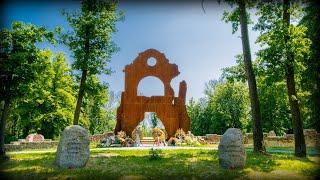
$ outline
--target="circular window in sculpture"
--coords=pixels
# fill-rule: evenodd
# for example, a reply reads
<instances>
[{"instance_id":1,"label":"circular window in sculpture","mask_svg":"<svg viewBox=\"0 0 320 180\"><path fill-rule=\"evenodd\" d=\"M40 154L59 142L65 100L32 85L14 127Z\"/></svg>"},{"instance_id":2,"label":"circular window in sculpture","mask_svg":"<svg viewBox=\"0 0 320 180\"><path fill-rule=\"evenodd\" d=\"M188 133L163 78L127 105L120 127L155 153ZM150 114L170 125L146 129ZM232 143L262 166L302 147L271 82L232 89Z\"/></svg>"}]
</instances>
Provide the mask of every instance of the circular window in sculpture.
<instances>
[{"instance_id":1,"label":"circular window in sculpture","mask_svg":"<svg viewBox=\"0 0 320 180\"><path fill-rule=\"evenodd\" d=\"M152 67L156 65L157 61L154 57L150 57L147 61L147 64Z\"/></svg>"}]
</instances>

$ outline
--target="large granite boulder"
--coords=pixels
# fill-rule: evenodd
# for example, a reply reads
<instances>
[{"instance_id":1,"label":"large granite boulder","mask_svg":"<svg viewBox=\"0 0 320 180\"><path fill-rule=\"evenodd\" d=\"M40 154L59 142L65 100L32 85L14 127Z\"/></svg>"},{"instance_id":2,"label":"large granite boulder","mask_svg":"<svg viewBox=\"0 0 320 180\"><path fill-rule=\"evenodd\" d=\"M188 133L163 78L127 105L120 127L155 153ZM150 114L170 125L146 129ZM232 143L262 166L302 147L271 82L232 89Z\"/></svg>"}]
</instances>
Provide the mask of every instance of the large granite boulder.
<instances>
[{"instance_id":1,"label":"large granite boulder","mask_svg":"<svg viewBox=\"0 0 320 180\"><path fill-rule=\"evenodd\" d=\"M89 136L87 130L82 127L78 125L73 125L65 128L65 129L62 133L58 146L56 156L56 163L59 167L66 168L77 168L85 166L89 158L90 153L89 149L90 139L89 141Z\"/></svg>"},{"instance_id":2,"label":"large granite boulder","mask_svg":"<svg viewBox=\"0 0 320 180\"><path fill-rule=\"evenodd\" d=\"M243 143L243 138L241 130L236 128L229 128L223 135L220 142L218 149L219 157L219 162L221 167L230 169L237 168L241 168L245 166L246 159L246 155L245 150Z\"/></svg>"}]
</instances>

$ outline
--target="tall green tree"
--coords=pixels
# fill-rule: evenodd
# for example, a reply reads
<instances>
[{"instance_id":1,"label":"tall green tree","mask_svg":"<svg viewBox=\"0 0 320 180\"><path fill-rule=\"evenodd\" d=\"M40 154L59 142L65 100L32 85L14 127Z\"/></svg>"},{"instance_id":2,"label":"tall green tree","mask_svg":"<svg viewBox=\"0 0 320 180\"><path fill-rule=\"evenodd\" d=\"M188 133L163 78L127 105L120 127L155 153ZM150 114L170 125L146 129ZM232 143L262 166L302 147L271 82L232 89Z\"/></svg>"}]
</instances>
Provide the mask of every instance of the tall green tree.
<instances>
[{"instance_id":1,"label":"tall green tree","mask_svg":"<svg viewBox=\"0 0 320 180\"><path fill-rule=\"evenodd\" d=\"M48 40L53 42L54 38L54 34L52 32L48 32L44 27L38 27L34 25L20 22L13 22L11 29L2 29L0 32L0 79L0 101L2 105L1 109L0 134L0 158L5 158L4 139L5 141L5 130L7 119L9 115L10 107L11 103L17 98L23 96L26 92L26 90L37 74L41 74L43 69L42 62L42 57L40 54L41 50L36 45L36 43Z\"/></svg>"},{"instance_id":2,"label":"tall green tree","mask_svg":"<svg viewBox=\"0 0 320 180\"><path fill-rule=\"evenodd\" d=\"M43 109L39 117L37 117L38 126L37 132L41 133L47 138L54 138L59 136L63 129L71 123L72 119L72 112L74 108L75 103L74 82L72 78L70 69L63 54L59 52L55 57L50 59L50 69L53 71L50 77L41 76L45 79L41 82L37 84L42 85L42 90L46 90L47 92L45 95L47 96L40 105ZM51 83L45 86L44 84L49 82Z\"/></svg>"},{"instance_id":3,"label":"tall green tree","mask_svg":"<svg viewBox=\"0 0 320 180\"><path fill-rule=\"evenodd\" d=\"M308 58L304 61L306 68L305 73L303 77L303 82L304 82L303 86L305 90L310 90L311 94L310 97L310 101L306 102L309 104L312 111L311 115L312 119L310 125L316 128L317 131L320 132L320 22L320 10L319 12L320 6L318 0L309 0L304 9L304 15L300 22L301 25L307 27L306 35L312 42L310 49L310 54Z\"/></svg>"},{"instance_id":4,"label":"tall green tree","mask_svg":"<svg viewBox=\"0 0 320 180\"><path fill-rule=\"evenodd\" d=\"M250 117L249 112L250 112L249 108L249 104L248 89L244 83L238 82L231 82L227 81L220 84L215 88L214 93L210 97L208 108L214 112L213 116L213 120L210 129L214 130L215 133L222 134L229 128L239 128L244 132L248 132L250 127L252 127L249 122Z\"/></svg>"},{"instance_id":5,"label":"tall green tree","mask_svg":"<svg viewBox=\"0 0 320 180\"><path fill-rule=\"evenodd\" d=\"M301 157L306 157L306 150L301 117L299 103L299 99L297 94L295 76L296 73L304 68L302 63L309 53L310 41L306 36L306 27L294 25L290 23L291 15L298 17L299 15L299 8L297 4L293 4L290 9L290 2L286 0L282 2L277 2L265 3L259 6L257 14L260 16L258 22L255 26L255 29L260 31L260 35L257 41L259 43L265 48L258 53L259 58L263 60L265 68L269 69L270 75L280 80L285 79L290 108L292 119L292 125L295 136L295 155Z\"/></svg>"},{"instance_id":6,"label":"tall green tree","mask_svg":"<svg viewBox=\"0 0 320 180\"><path fill-rule=\"evenodd\" d=\"M289 13L290 5L290 1L288 0L284 0L283 3L283 16L284 32L285 54L284 53L285 57L286 73L285 71L288 93L289 101L291 112L293 122L293 126L295 138L295 155L299 157L306 157L306 148L304 136L303 131L303 126L300 113L300 109L297 96L295 79L294 72L294 53L296 52L291 51L291 47L287 46L286 46L290 40L289 27L290 29L290 11Z\"/></svg>"},{"instance_id":7,"label":"tall green tree","mask_svg":"<svg viewBox=\"0 0 320 180\"><path fill-rule=\"evenodd\" d=\"M214 133L214 129L210 129L211 126L214 119L214 112L212 109L208 108L208 99L207 97L203 97L196 101L193 99L190 100L187 106L187 111L190 118L191 128L192 132L196 135L203 135L207 134Z\"/></svg>"},{"instance_id":8,"label":"tall green tree","mask_svg":"<svg viewBox=\"0 0 320 180\"><path fill-rule=\"evenodd\" d=\"M108 88L106 84L101 83L96 75L92 75L88 77L88 79L86 89L87 94L85 95L83 105L84 106L83 117L86 117L88 120L89 131L91 134L104 133L108 124L108 120L107 115L108 111L105 107L109 99L108 98Z\"/></svg>"},{"instance_id":9,"label":"tall green tree","mask_svg":"<svg viewBox=\"0 0 320 180\"><path fill-rule=\"evenodd\" d=\"M234 82L223 80L218 81L209 81L208 86L207 84L206 92L211 92L206 97L200 98L197 102L191 99L187 107L188 112L191 122L191 128L193 133L197 135L203 135L213 133L222 134L229 128L238 128L245 132L250 131L251 127L249 121L250 117L249 112L249 104L248 89L244 83L240 82Z\"/></svg>"},{"instance_id":10,"label":"tall green tree","mask_svg":"<svg viewBox=\"0 0 320 180\"><path fill-rule=\"evenodd\" d=\"M73 68L81 73L80 84L74 116L73 124L78 124L82 104L85 93L85 89L87 77L93 75L104 73L105 74L110 74L110 70L107 66L113 53L117 52L117 48L111 40L112 33L116 32L116 22L122 18L122 14L117 12L117 1L109 0L108 1L102 0L82 0L81 12L69 13L64 13L73 31L68 33L63 36L64 43L68 46L73 53L75 61L72 63Z\"/></svg>"},{"instance_id":11,"label":"tall green tree","mask_svg":"<svg viewBox=\"0 0 320 180\"><path fill-rule=\"evenodd\" d=\"M49 50L40 52L43 57L42 65L45 67L41 74L37 74L37 75L27 88L25 94L14 101L8 121L7 131L7 135L11 136L11 139L25 138L29 133L40 133L46 138L52 139L58 137L63 129L72 122L73 113L75 102L74 83L67 63L63 54L59 53L53 57L52 53Z\"/></svg>"},{"instance_id":12,"label":"tall green tree","mask_svg":"<svg viewBox=\"0 0 320 180\"><path fill-rule=\"evenodd\" d=\"M200 117L199 119L201 113L199 103L197 103L192 97L187 104L187 109L188 115L190 119L190 124L192 133L196 135L200 135L203 133L199 133L199 129L198 127L201 122L200 120L199 122Z\"/></svg>"},{"instance_id":13,"label":"tall green tree","mask_svg":"<svg viewBox=\"0 0 320 180\"><path fill-rule=\"evenodd\" d=\"M255 76L252 65L250 45L249 42L248 28L249 18L247 11L247 8L251 2L244 0L236 0L234 1L227 1L233 4L237 4L237 8L233 12L229 13L225 12L224 15L224 20L227 22L232 22L233 32L234 34L238 30L238 26L240 25L241 33L242 47L243 51L244 65L249 88L249 94L251 106L252 122L253 134L254 148L254 152L265 152L265 148L263 145L263 135L261 121L261 116L259 100L258 96L257 85Z\"/></svg>"},{"instance_id":14,"label":"tall green tree","mask_svg":"<svg viewBox=\"0 0 320 180\"><path fill-rule=\"evenodd\" d=\"M120 103L121 96L121 92L115 93L114 91L110 91L108 97L108 102L106 106L105 106L107 113L106 120L107 122L105 127L104 125L104 130L107 131L113 131L116 125L117 108L119 107Z\"/></svg>"},{"instance_id":15,"label":"tall green tree","mask_svg":"<svg viewBox=\"0 0 320 180\"><path fill-rule=\"evenodd\" d=\"M292 134L292 126L290 116L290 110L289 105L287 99L288 99L286 89L286 83L282 81L278 82L272 81L269 79L267 74L262 75L257 78L258 82L260 103L261 110L263 123L262 122L263 131L265 132L274 131L278 135L283 135L284 133L288 133Z\"/></svg>"},{"instance_id":16,"label":"tall green tree","mask_svg":"<svg viewBox=\"0 0 320 180\"><path fill-rule=\"evenodd\" d=\"M262 124L263 132L275 131L277 135L281 135L285 133L292 133L292 126L290 122L289 112L290 112L289 106L287 100L286 86L285 82L277 80L275 77L270 75L273 69L265 68L265 62L259 58L255 61L253 61L253 68L256 75L261 110L262 120ZM223 69L222 78L227 80L231 82L236 82L238 81L245 82L246 76L244 67L243 56L237 54L236 59L237 65L229 67Z\"/></svg>"}]
</instances>

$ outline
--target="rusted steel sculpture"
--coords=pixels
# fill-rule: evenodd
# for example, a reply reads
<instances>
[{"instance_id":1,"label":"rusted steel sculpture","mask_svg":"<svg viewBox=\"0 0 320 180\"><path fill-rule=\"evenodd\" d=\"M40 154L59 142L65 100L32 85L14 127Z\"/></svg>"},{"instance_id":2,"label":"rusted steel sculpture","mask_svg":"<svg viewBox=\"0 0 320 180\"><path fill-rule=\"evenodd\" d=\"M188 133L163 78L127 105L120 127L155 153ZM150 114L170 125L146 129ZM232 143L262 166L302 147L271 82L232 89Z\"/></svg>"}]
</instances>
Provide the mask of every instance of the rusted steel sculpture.
<instances>
[{"instance_id":1,"label":"rusted steel sculpture","mask_svg":"<svg viewBox=\"0 0 320 180\"><path fill-rule=\"evenodd\" d=\"M185 81L180 82L179 93L178 97L174 97L174 92L170 84L171 80L175 77L180 74L180 73L176 64L170 64L164 54L154 49L150 49L138 54L138 57L130 64L125 66L124 73L125 71L125 89L122 93L120 106L117 110L117 123L114 132L116 133L122 130L126 132L126 134L131 134L136 127L144 118L144 112L155 112L163 123L168 134L168 138L172 137L177 129L182 128L186 133L190 128L190 121L186 109L185 103L187 86ZM159 78L164 83L164 96L153 96L149 97L137 95L137 88L139 81L148 76L154 76ZM156 59L156 64L152 66L148 65L148 60L151 56Z\"/></svg>"}]
</instances>

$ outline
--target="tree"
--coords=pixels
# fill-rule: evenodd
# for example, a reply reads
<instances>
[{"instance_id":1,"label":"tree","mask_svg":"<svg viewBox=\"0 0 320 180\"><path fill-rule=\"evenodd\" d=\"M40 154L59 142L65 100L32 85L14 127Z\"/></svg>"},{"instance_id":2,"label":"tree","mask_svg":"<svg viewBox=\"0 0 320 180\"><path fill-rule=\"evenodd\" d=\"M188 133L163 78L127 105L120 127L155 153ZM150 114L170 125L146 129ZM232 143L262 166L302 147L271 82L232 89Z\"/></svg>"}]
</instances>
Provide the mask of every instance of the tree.
<instances>
[{"instance_id":1,"label":"tree","mask_svg":"<svg viewBox=\"0 0 320 180\"><path fill-rule=\"evenodd\" d=\"M213 133L210 130L211 125L213 121L213 113L212 109L207 108L208 106L208 98L206 97L202 97L204 98L200 98L197 102L193 99L190 100L187 106L187 111L190 118L192 132L196 135L204 135L209 133Z\"/></svg>"},{"instance_id":2,"label":"tree","mask_svg":"<svg viewBox=\"0 0 320 180\"><path fill-rule=\"evenodd\" d=\"M260 15L258 22L255 26L255 29L260 31L260 35L257 41L259 43L265 48L259 51L258 56L264 61L264 65L275 79L285 79L292 119L292 125L295 136L295 155L299 157L306 157L306 150L301 117L300 112L299 101L296 89L295 72L300 71L304 68L302 63L309 52L310 40L305 37L306 28L302 26L298 26L290 24L290 18L291 14L299 17L299 9L297 5L295 5L290 8L290 2L286 0L282 3L276 2L266 3L259 6L258 11L258 15Z\"/></svg>"},{"instance_id":3,"label":"tree","mask_svg":"<svg viewBox=\"0 0 320 180\"><path fill-rule=\"evenodd\" d=\"M84 106L83 117L84 117L88 118L89 124L89 130L91 134L102 133L106 132L105 131L106 126L108 125L107 110L104 106L105 106L109 99L108 98L108 88L106 84L101 83L96 75L92 75L88 77L88 78L86 89L87 94L85 95L83 105Z\"/></svg>"},{"instance_id":4,"label":"tree","mask_svg":"<svg viewBox=\"0 0 320 180\"><path fill-rule=\"evenodd\" d=\"M289 102L292 116L294 133L295 137L295 155L299 157L306 157L306 148L304 136L303 131L302 121L301 118L299 105L297 95L295 82L294 71L294 52L292 52L288 46L285 46L285 52L286 76L286 80L288 92ZM287 45L290 37L289 33L290 21L290 14L289 10L290 6L290 1L288 0L284 0L283 3L283 10L284 32L284 43Z\"/></svg>"},{"instance_id":5,"label":"tree","mask_svg":"<svg viewBox=\"0 0 320 180\"><path fill-rule=\"evenodd\" d=\"M227 22L231 22L233 29L233 33L237 31L239 24L241 29L241 34L243 53L244 61L244 65L249 88L249 94L251 105L252 122L254 147L254 152L265 152L265 148L263 145L263 135L261 123L261 116L259 100L258 95L255 75L253 71L252 64L250 48L248 30L248 20L249 18L246 10L247 2L244 0L239 0L235 1L228 1L237 4L238 6L233 12L229 13L224 12L224 20Z\"/></svg>"},{"instance_id":6,"label":"tree","mask_svg":"<svg viewBox=\"0 0 320 180\"><path fill-rule=\"evenodd\" d=\"M58 53L50 63L50 68L53 73L48 76L42 75L41 77L44 81L37 83L43 87L38 89L47 90L47 97L43 101L38 108L44 108L39 117L37 117L39 126L38 132L42 134L47 138L51 138L58 137L65 127L71 123L72 117L72 113L71 113L74 108L75 101L74 84L68 65L64 56L62 53ZM46 85L46 82L50 82L50 84Z\"/></svg>"},{"instance_id":7,"label":"tree","mask_svg":"<svg viewBox=\"0 0 320 180\"><path fill-rule=\"evenodd\" d=\"M213 115L213 120L210 129L214 132L219 134L223 134L228 128L238 128L245 132L249 132L248 131L251 127L248 122L250 117L249 114L249 104L248 89L244 83L238 82L230 82L226 81L218 85L217 86L214 91L210 98L208 108L215 113Z\"/></svg>"},{"instance_id":8,"label":"tree","mask_svg":"<svg viewBox=\"0 0 320 180\"><path fill-rule=\"evenodd\" d=\"M236 60L236 66L226 67L222 69L222 73L221 78L233 82L237 81L242 82L246 82L246 73L244 65L244 60L242 55L237 55L235 56ZM255 64L253 64L254 70L256 70Z\"/></svg>"},{"instance_id":9,"label":"tree","mask_svg":"<svg viewBox=\"0 0 320 180\"><path fill-rule=\"evenodd\" d=\"M85 91L86 81L88 76L104 73L106 74L110 74L111 70L107 68L108 63L113 53L117 52L117 48L111 40L112 33L116 32L115 23L122 18L122 14L116 12L117 2L112 0L108 1L98 0L82 0L81 12L77 12L72 14L65 12L64 13L73 31L63 35L63 40L73 53L75 60L72 65L74 69L80 71L81 75L79 90L76 105L73 124L78 124L80 112Z\"/></svg>"},{"instance_id":10,"label":"tree","mask_svg":"<svg viewBox=\"0 0 320 180\"><path fill-rule=\"evenodd\" d=\"M43 60L42 63L44 69L41 73L36 75L33 81L28 86L24 95L17 98L12 104L11 112L8 119L7 134L11 138L6 140L6 142L20 138L24 138L31 133L40 133L46 138L52 139L58 137L63 129L72 122L72 112L74 108L75 102L74 83L67 63L63 54L59 53L53 57L52 53L48 50L40 52Z\"/></svg>"},{"instance_id":11,"label":"tree","mask_svg":"<svg viewBox=\"0 0 320 180\"><path fill-rule=\"evenodd\" d=\"M320 53L320 18L319 3L315 0L310 0L307 5L304 9L305 14L299 23L307 28L306 35L312 42L310 49L310 54L308 58L304 61L306 69L303 79L303 83L304 82L303 86L305 90L310 90L311 94L309 98L310 100L306 104L310 105L310 109L313 111L311 115L312 119L310 125L315 128L320 133L320 59L319 61Z\"/></svg>"},{"instance_id":12,"label":"tree","mask_svg":"<svg viewBox=\"0 0 320 180\"><path fill-rule=\"evenodd\" d=\"M152 112L151 115L151 119L152 127L155 128L156 128L158 123L158 119L156 115L156 113Z\"/></svg>"},{"instance_id":13,"label":"tree","mask_svg":"<svg viewBox=\"0 0 320 180\"><path fill-rule=\"evenodd\" d=\"M52 32L48 32L44 27L40 27L30 24L25 24L21 22L13 22L11 30L7 29L2 29L0 32L0 75L1 79L0 92L0 100L2 104L0 132L0 158L5 158L4 139L5 141L5 129L11 103L17 98L26 93L26 90L29 85L34 79L37 74L41 74L43 69L42 62L42 57L40 54L41 50L36 47L36 43L46 41L54 42L54 35Z\"/></svg>"},{"instance_id":14,"label":"tree","mask_svg":"<svg viewBox=\"0 0 320 180\"><path fill-rule=\"evenodd\" d=\"M286 100L287 100L286 86L284 82L280 81L280 82L273 76L269 76L273 69L266 68L264 61L259 58L253 62L253 68L256 75L261 110L262 120L262 126L263 132L268 132L272 130L276 132L276 134L281 135L285 133L292 133L292 127L290 122L289 113L289 106ZM244 67L243 56L237 54L236 59L237 65L229 67L223 69L222 78L227 80L231 82L236 82L238 81L245 82L246 78L245 69Z\"/></svg>"},{"instance_id":15,"label":"tree","mask_svg":"<svg viewBox=\"0 0 320 180\"><path fill-rule=\"evenodd\" d=\"M204 97L205 98L200 98L198 102L191 99L187 107L188 112L191 122L191 128L193 133L197 135L203 135L211 133L223 134L228 128L240 128L244 132L248 132L251 127L248 122L250 118L249 111L249 105L248 90L244 83L240 82L233 82L224 80L220 79L222 80L216 81L210 80L207 84L205 92L211 92Z\"/></svg>"},{"instance_id":16,"label":"tree","mask_svg":"<svg viewBox=\"0 0 320 180\"><path fill-rule=\"evenodd\" d=\"M191 98L188 103L187 105L187 109L188 115L190 119L191 129L192 133L196 135L200 135L201 134L197 131L199 131L198 126L200 123L199 121L198 123L199 115L201 112L199 107L199 103L198 103L192 98Z\"/></svg>"},{"instance_id":17,"label":"tree","mask_svg":"<svg viewBox=\"0 0 320 180\"><path fill-rule=\"evenodd\" d=\"M274 131L278 135L282 135L286 133L292 134L292 127L290 118L289 114L290 110L289 105L287 99L288 99L286 91L286 84L282 81L278 82L271 80L273 79L268 78L268 74L263 74L257 78L259 90L260 105L261 109L262 119L262 127L264 132Z\"/></svg>"},{"instance_id":18,"label":"tree","mask_svg":"<svg viewBox=\"0 0 320 180\"><path fill-rule=\"evenodd\" d=\"M104 127L106 131L113 131L116 125L117 108L119 107L120 103L121 96L121 92L118 92L116 93L112 91L109 92L108 100L109 100L106 106L105 106L107 113L106 122L107 120L107 125Z\"/></svg>"}]
</instances>

